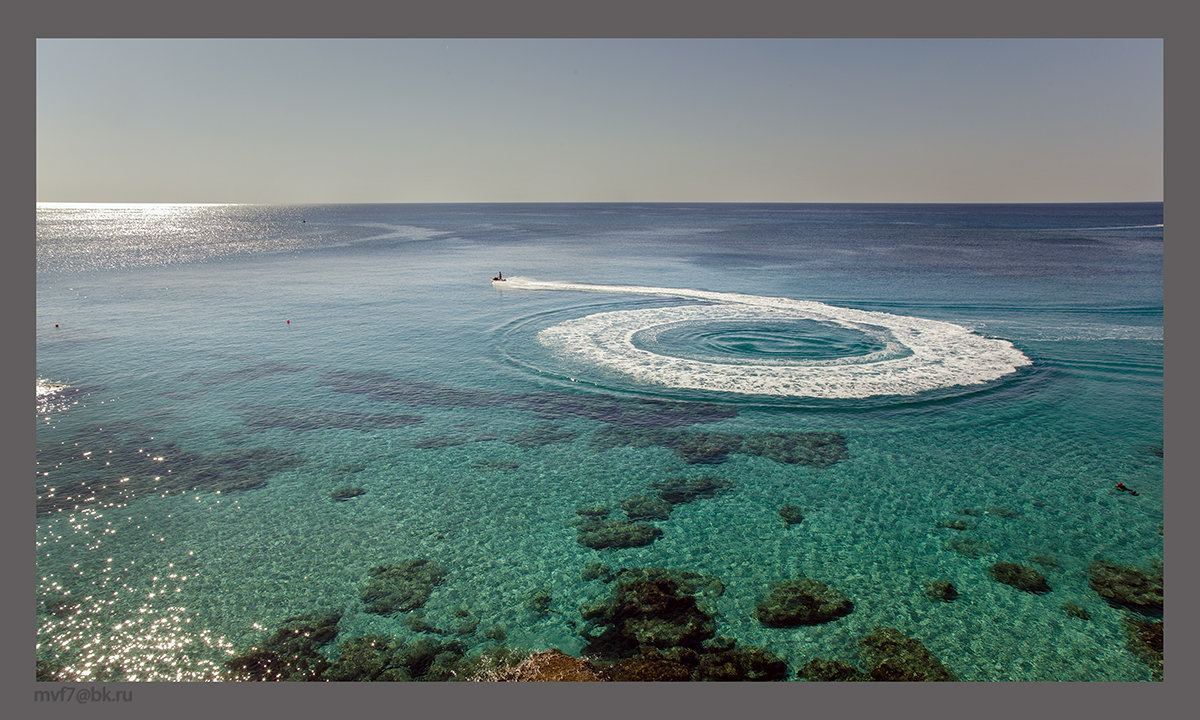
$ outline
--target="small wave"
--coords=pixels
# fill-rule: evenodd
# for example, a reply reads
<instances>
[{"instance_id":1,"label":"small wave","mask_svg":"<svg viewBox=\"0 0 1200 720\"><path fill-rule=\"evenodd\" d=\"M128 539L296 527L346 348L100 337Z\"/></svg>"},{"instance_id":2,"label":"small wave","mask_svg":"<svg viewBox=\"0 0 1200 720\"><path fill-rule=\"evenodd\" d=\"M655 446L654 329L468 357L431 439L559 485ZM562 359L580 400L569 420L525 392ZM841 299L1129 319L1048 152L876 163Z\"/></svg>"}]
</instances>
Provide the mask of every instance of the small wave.
<instances>
[{"instance_id":1,"label":"small wave","mask_svg":"<svg viewBox=\"0 0 1200 720\"><path fill-rule=\"evenodd\" d=\"M845 399L918 394L951 387L987 384L1032 363L1030 359L1008 341L985 337L957 324L920 318L832 306L820 302L701 290L623 285L601 285L511 277L504 289L606 292L701 300L704 304L600 312L543 329L537 334L540 343L568 362L615 372L638 383L682 389L804 398ZM887 351L832 360L771 363L724 362L716 358L678 357L639 347L633 338L663 326L731 320L768 322L810 320L886 337Z\"/></svg>"}]
</instances>

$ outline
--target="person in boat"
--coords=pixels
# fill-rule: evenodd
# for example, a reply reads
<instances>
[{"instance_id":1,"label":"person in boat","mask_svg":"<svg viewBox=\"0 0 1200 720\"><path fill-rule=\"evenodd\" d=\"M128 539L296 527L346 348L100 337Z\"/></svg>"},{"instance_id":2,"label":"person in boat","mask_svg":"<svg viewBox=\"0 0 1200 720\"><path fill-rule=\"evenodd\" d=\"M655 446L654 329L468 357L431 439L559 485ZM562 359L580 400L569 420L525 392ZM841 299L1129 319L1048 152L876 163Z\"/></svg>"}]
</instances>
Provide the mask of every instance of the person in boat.
<instances>
[{"instance_id":1,"label":"person in boat","mask_svg":"<svg viewBox=\"0 0 1200 720\"><path fill-rule=\"evenodd\" d=\"M491 280L495 281L502 281L506 280L502 277L502 272L498 271L498 275Z\"/></svg>"}]
</instances>

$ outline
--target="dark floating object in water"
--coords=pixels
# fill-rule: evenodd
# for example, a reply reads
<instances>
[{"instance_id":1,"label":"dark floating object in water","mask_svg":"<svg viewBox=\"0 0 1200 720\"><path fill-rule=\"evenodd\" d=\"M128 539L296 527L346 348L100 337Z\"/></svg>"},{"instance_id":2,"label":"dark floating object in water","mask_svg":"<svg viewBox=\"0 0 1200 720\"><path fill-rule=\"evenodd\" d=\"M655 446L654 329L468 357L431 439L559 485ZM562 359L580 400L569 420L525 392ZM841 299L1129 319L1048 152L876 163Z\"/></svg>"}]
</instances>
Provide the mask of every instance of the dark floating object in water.
<instances>
[{"instance_id":1,"label":"dark floating object in water","mask_svg":"<svg viewBox=\"0 0 1200 720\"><path fill-rule=\"evenodd\" d=\"M848 614L853 610L853 604L849 597L823 583L807 578L776 582L770 589L767 597L755 607L755 616L766 627L793 627L826 623Z\"/></svg>"},{"instance_id":2,"label":"dark floating object in water","mask_svg":"<svg viewBox=\"0 0 1200 720\"><path fill-rule=\"evenodd\" d=\"M1163 569L1160 561L1152 565L1150 573L1135 567L1121 566L1107 560L1096 560L1089 567L1089 584L1099 595L1112 604L1125 607L1140 612L1154 612L1163 610Z\"/></svg>"},{"instance_id":3,"label":"dark floating object in water","mask_svg":"<svg viewBox=\"0 0 1200 720\"><path fill-rule=\"evenodd\" d=\"M1117 491L1128 493L1134 496L1140 495L1138 492L1129 488L1122 482L1118 482L1114 487Z\"/></svg>"},{"instance_id":4,"label":"dark floating object in water","mask_svg":"<svg viewBox=\"0 0 1200 720\"><path fill-rule=\"evenodd\" d=\"M999 582L1012 586L1021 590L1037 594L1047 593L1051 590L1044 575L1028 566L1002 561L994 564L990 570L992 577Z\"/></svg>"},{"instance_id":5,"label":"dark floating object in water","mask_svg":"<svg viewBox=\"0 0 1200 720\"><path fill-rule=\"evenodd\" d=\"M331 498L335 501L347 501L351 499L365 494L365 489L356 487L354 488L345 488L335 491L331 494Z\"/></svg>"},{"instance_id":6,"label":"dark floating object in water","mask_svg":"<svg viewBox=\"0 0 1200 720\"><path fill-rule=\"evenodd\" d=\"M859 647L868 667L871 679L877 681L955 681L955 676L918 640L889 627L879 627L860 640Z\"/></svg>"}]
</instances>

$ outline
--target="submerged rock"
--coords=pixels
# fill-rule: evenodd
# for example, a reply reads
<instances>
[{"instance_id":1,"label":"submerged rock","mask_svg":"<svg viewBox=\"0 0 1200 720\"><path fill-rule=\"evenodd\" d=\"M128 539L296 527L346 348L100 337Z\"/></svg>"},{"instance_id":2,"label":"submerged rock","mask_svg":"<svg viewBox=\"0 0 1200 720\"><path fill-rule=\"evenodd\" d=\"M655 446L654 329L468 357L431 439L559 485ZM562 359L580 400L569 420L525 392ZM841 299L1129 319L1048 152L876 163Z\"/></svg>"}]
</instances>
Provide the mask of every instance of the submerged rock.
<instances>
[{"instance_id":1,"label":"submerged rock","mask_svg":"<svg viewBox=\"0 0 1200 720\"><path fill-rule=\"evenodd\" d=\"M762 624L769 627L792 627L825 623L849 614L853 609L853 603L847 596L823 583L806 578L778 582L771 586L767 598L756 606L755 615Z\"/></svg>"},{"instance_id":2,"label":"submerged rock","mask_svg":"<svg viewBox=\"0 0 1200 720\"><path fill-rule=\"evenodd\" d=\"M586 581L594 580L598 579L606 583L612 581L616 576L613 570L608 566L602 563L594 562L587 565L580 577Z\"/></svg>"},{"instance_id":3,"label":"submerged rock","mask_svg":"<svg viewBox=\"0 0 1200 720\"><path fill-rule=\"evenodd\" d=\"M658 490L660 499L672 504L684 504L700 498L712 498L718 491L732 488L733 484L728 480L718 477L707 476L693 479L675 478L651 482L651 487Z\"/></svg>"},{"instance_id":4,"label":"submerged rock","mask_svg":"<svg viewBox=\"0 0 1200 720\"><path fill-rule=\"evenodd\" d=\"M638 547L650 544L663 534L662 530L646 523L621 520L592 520L581 523L578 528L578 543L594 549Z\"/></svg>"},{"instance_id":5,"label":"submerged rock","mask_svg":"<svg viewBox=\"0 0 1200 720\"><path fill-rule=\"evenodd\" d=\"M583 682L603 681L604 679L592 664L586 660L570 656L557 649L552 649L547 651L536 653L516 667L494 673L489 679L500 682Z\"/></svg>"},{"instance_id":6,"label":"submerged rock","mask_svg":"<svg viewBox=\"0 0 1200 720\"><path fill-rule=\"evenodd\" d=\"M1113 604L1144 612L1161 610L1163 606L1163 572L1161 564L1153 565L1149 573L1135 567L1118 565L1108 560L1096 560L1089 567L1089 584L1103 598Z\"/></svg>"},{"instance_id":7,"label":"submerged rock","mask_svg":"<svg viewBox=\"0 0 1200 720\"><path fill-rule=\"evenodd\" d=\"M983 555L995 552L995 548L987 542L971 537L955 537L945 543L944 547L966 557L973 558L978 558Z\"/></svg>"},{"instance_id":8,"label":"submerged rock","mask_svg":"<svg viewBox=\"0 0 1200 720\"><path fill-rule=\"evenodd\" d=\"M587 518L600 518L608 516L611 512L610 508L603 506L591 506L587 507L580 507L576 509L576 513Z\"/></svg>"},{"instance_id":9,"label":"submerged rock","mask_svg":"<svg viewBox=\"0 0 1200 720\"><path fill-rule=\"evenodd\" d=\"M264 681L319 681L331 664L317 650L337 636L340 613L327 613L292 617L288 619L262 644L251 648L245 653L226 661L225 666L233 672L235 680Z\"/></svg>"},{"instance_id":10,"label":"submerged rock","mask_svg":"<svg viewBox=\"0 0 1200 720\"><path fill-rule=\"evenodd\" d=\"M1071 602L1067 602L1062 605L1067 615L1084 620L1090 620L1090 615L1087 610L1082 606Z\"/></svg>"},{"instance_id":11,"label":"submerged rock","mask_svg":"<svg viewBox=\"0 0 1200 720\"><path fill-rule=\"evenodd\" d=\"M779 514L787 526L791 526L802 522L804 518L802 509L797 506L788 504L783 506L779 510Z\"/></svg>"},{"instance_id":12,"label":"submerged rock","mask_svg":"<svg viewBox=\"0 0 1200 720\"><path fill-rule=\"evenodd\" d=\"M993 565L989 572L993 578L997 581L1031 593L1042 594L1051 590L1044 575L1030 567L1018 564L1002 561Z\"/></svg>"},{"instance_id":13,"label":"submerged rock","mask_svg":"<svg viewBox=\"0 0 1200 720\"><path fill-rule=\"evenodd\" d=\"M273 475L305 463L303 457L293 452L269 447L228 449L209 455L187 452L174 442L155 440L151 433L132 429L125 434L107 422L105 429L79 432L59 445L37 447L35 462L38 472L36 508L39 515L73 510L79 507L117 504L154 494L246 491L263 487Z\"/></svg>"},{"instance_id":14,"label":"submerged rock","mask_svg":"<svg viewBox=\"0 0 1200 720\"><path fill-rule=\"evenodd\" d=\"M1054 556L1046 554L1034 554L1030 556L1030 560L1044 567L1051 568L1058 568L1060 564L1059 560Z\"/></svg>"},{"instance_id":15,"label":"submerged rock","mask_svg":"<svg viewBox=\"0 0 1200 720\"><path fill-rule=\"evenodd\" d=\"M763 457L780 463L809 465L822 468L831 466L848 457L846 438L838 433L826 432L802 432L798 433L757 433L746 436L740 449L742 453Z\"/></svg>"},{"instance_id":16,"label":"submerged rock","mask_svg":"<svg viewBox=\"0 0 1200 720\"><path fill-rule=\"evenodd\" d=\"M740 436L723 433L708 432L706 433L683 433L669 441L668 445L679 453L688 464L716 464L724 462L730 454L742 450L743 442Z\"/></svg>"},{"instance_id":17,"label":"submerged rock","mask_svg":"<svg viewBox=\"0 0 1200 720\"><path fill-rule=\"evenodd\" d=\"M976 528L976 524L970 522L962 519L954 519L950 520L941 520L936 523L936 527L959 530L972 530Z\"/></svg>"},{"instance_id":18,"label":"submerged rock","mask_svg":"<svg viewBox=\"0 0 1200 720\"><path fill-rule=\"evenodd\" d=\"M867 681L871 679L868 675L858 668L843 662L835 660L813 659L799 669L798 676L809 681L820 681L824 682L833 681Z\"/></svg>"},{"instance_id":19,"label":"submerged rock","mask_svg":"<svg viewBox=\"0 0 1200 720\"><path fill-rule=\"evenodd\" d=\"M680 647L699 649L702 642L715 634L714 614L699 605L695 596L683 591L680 586L680 574L659 568L643 568L636 571L622 571L609 601L581 611L584 619L589 621L584 630L585 645L583 654L618 660L634 656L642 645L664 648ZM595 629L602 629L599 634L591 634Z\"/></svg>"},{"instance_id":20,"label":"submerged rock","mask_svg":"<svg viewBox=\"0 0 1200 720\"><path fill-rule=\"evenodd\" d=\"M952 681L956 678L919 640L907 636L892 627L879 627L860 640L859 648L869 669L871 679L877 681Z\"/></svg>"},{"instance_id":21,"label":"submerged rock","mask_svg":"<svg viewBox=\"0 0 1200 720\"><path fill-rule=\"evenodd\" d=\"M1155 679L1161 680L1163 676L1164 626L1164 621L1154 621L1125 617L1123 621L1125 626L1128 647L1140 660L1148 665L1154 673Z\"/></svg>"},{"instance_id":22,"label":"submerged rock","mask_svg":"<svg viewBox=\"0 0 1200 720\"><path fill-rule=\"evenodd\" d=\"M335 491L331 494L331 498L335 501L346 501L365 494L366 490L359 487L352 488L345 488Z\"/></svg>"},{"instance_id":23,"label":"submerged rock","mask_svg":"<svg viewBox=\"0 0 1200 720\"><path fill-rule=\"evenodd\" d=\"M700 655L697 671L697 679L708 681L777 681L786 679L788 672L787 663L773 653L760 647L732 647L725 650L711 650Z\"/></svg>"},{"instance_id":24,"label":"submerged rock","mask_svg":"<svg viewBox=\"0 0 1200 720\"><path fill-rule=\"evenodd\" d=\"M950 581L942 580L934 580L927 583L925 588L926 594L931 600L946 602L951 602L958 598L958 593L954 585Z\"/></svg>"},{"instance_id":25,"label":"submerged rock","mask_svg":"<svg viewBox=\"0 0 1200 720\"><path fill-rule=\"evenodd\" d=\"M410 611L422 606L429 598L434 587L441 583L447 573L439 566L425 558L396 564L374 567L370 572L372 579L360 594L368 612L384 615L402 611Z\"/></svg>"},{"instance_id":26,"label":"submerged rock","mask_svg":"<svg viewBox=\"0 0 1200 720\"><path fill-rule=\"evenodd\" d=\"M626 499L621 505L629 520L667 519L673 507L672 503L659 497L636 495Z\"/></svg>"},{"instance_id":27,"label":"submerged rock","mask_svg":"<svg viewBox=\"0 0 1200 720\"><path fill-rule=\"evenodd\" d=\"M776 432L756 433L744 436L728 433L667 430L662 426L650 427L606 427L595 431L591 441L591 448L601 451L621 446L642 447L659 446L675 450L688 464L717 464L725 461L730 454L738 453L757 456L787 464L802 464L825 468L849 457L845 437L832 432L810 432L788 433Z\"/></svg>"},{"instance_id":28,"label":"submerged rock","mask_svg":"<svg viewBox=\"0 0 1200 720\"><path fill-rule=\"evenodd\" d=\"M518 447L526 449L541 447L552 444L569 443L579 436L577 432L566 430L552 424L543 424L538 426L519 431L509 438L509 442Z\"/></svg>"},{"instance_id":29,"label":"submerged rock","mask_svg":"<svg viewBox=\"0 0 1200 720\"><path fill-rule=\"evenodd\" d=\"M540 590L533 593L527 600L525 604L526 608L532 611L539 617L545 616L549 611L552 600L552 596L544 590Z\"/></svg>"},{"instance_id":30,"label":"submerged rock","mask_svg":"<svg viewBox=\"0 0 1200 720\"><path fill-rule=\"evenodd\" d=\"M411 680L411 675L400 659L405 649L404 645L399 639L378 635L368 635L341 642L339 648L340 652L338 658L325 673L325 679L331 681L379 681L383 680L400 681Z\"/></svg>"},{"instance_id":31,"label":"submerged rock","mask_svg":"<svg viewBox=\"0 0 1200 720\"><path fill-rule=\"evenodd\" d=\"M645 654L623 660L608 669L607 674L611 680L619 682L683 682L692 680L692 668L682 663L667 658L656 651L651 650Z\"/></svg>"}]
</instances>

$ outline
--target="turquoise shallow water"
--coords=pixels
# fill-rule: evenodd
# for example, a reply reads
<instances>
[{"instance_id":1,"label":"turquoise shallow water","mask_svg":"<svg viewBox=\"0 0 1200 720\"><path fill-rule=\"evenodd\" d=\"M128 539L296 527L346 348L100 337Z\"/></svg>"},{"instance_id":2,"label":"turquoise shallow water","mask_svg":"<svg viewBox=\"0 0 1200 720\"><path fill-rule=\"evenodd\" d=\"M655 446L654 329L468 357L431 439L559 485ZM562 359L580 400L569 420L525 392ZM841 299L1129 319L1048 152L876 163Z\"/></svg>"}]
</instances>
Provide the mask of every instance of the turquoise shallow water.
<instances>
[{"instance_id":1,"label":"turquoise shallow water","mask_svg":"<svg viewBox=\"0 0 1200 720\"><path fill-rule=\"evenodd\" d=\"M511 648L582 651L580 606L606 598L611 586L582 576L590 562L618 567L660 566L717 576L726 589L714 602L719 634L769 649L796 669L814 656L858 662L857 640L884 624L919 639L962 680L1148 680L1153 674L1126 646L1123 609L1109 605L1088 586L1087 566L1098 557L1143 567L1162 557L1162 207L1154 206L410 206L98 208L38 207L38 377L67 387L38 398L37 653L75 679L216 679L227 659L297 614L342 612L339 639L375 632L413 638L403 617L368 614L359 596L373 566L426 556L448 570L423 609L434 626L454 625L464 607L480 624L461 638L475 652L498 644L486 631L500 624ZM596 314L704 303L623 293L497 289L487 281L498 271L536 279L693 289L818 301L836 307L948 322L1012 343L1032 363L987 384L869 398L753 397L648 384L613 369L583 365L537 340L544 329ZM634 333L633 346L657 354L707 362L838 363L885 348L887 335L801 320L716 319ZM595 550L577 542L577 507L620 504L666 477L722 476L732 488L674 508L649 546ZM614 429L626 433L839 433L847 456L829 466L792 464L738 451L699 464L661 443L612 441ZM797 628L764 628L753 612L771 582L801 575L827 582L854 599L855 611L833 623ZM1000 559L1030 565L1045 573L1052 591L1034 595L997 582L987 572ZM953 581L960 596L951 603L930 602L923 585L932 578ZM789 528L778 515L784 503L801 507L805 520ZM343 503L329 496L346 486L366 491ZM552 598L544 614L528 604L540 592ZM1064 602L1085 607L1088 621L1066 614ZM1140 494L1113 491L1118 480Z\"/></svg>"}]
</instances>

